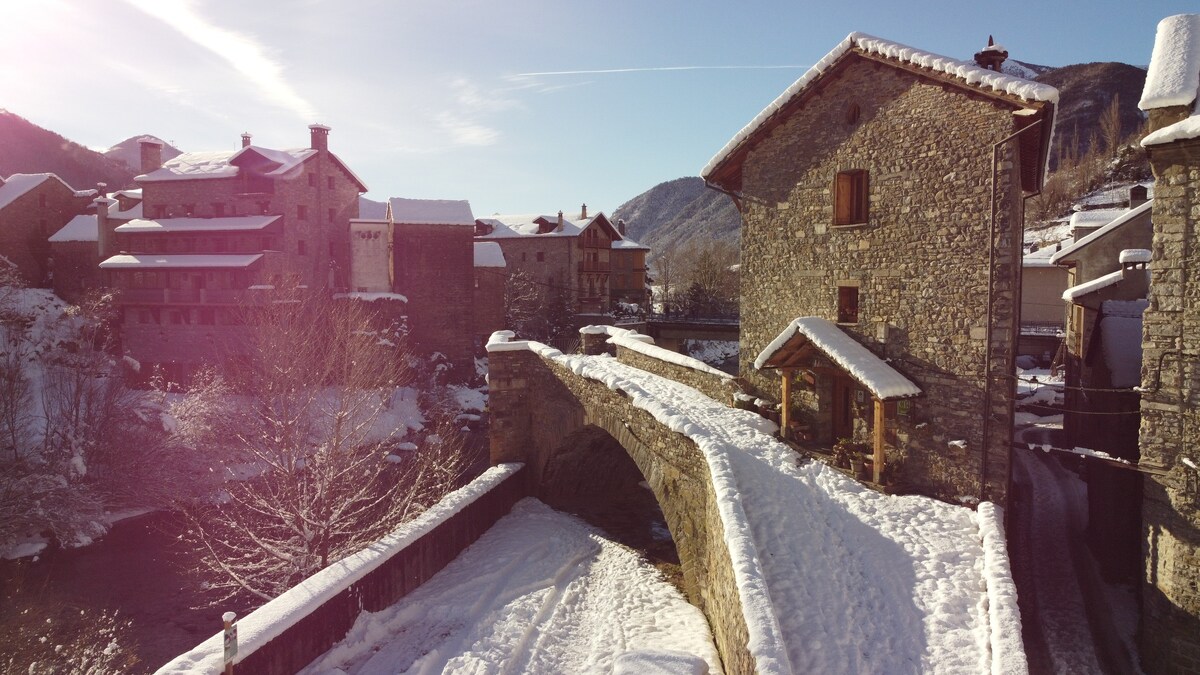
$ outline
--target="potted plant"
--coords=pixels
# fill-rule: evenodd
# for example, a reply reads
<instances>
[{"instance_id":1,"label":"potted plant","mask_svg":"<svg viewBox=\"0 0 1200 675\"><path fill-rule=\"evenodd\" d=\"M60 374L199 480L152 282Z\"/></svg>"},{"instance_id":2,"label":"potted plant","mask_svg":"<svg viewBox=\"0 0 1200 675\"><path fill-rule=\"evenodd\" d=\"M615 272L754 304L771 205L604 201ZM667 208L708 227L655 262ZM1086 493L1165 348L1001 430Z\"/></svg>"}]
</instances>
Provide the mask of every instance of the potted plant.
<instances>
[{"instance_id":1,"label":"potted plant","mask_svg":"<svg viewBox=\"0 0 1200 675\"><path fill-rule=\"evenodd\" d=\"M843 437L838 439L833 446L833 457L835 465L839 468L848 469L854 469L853 464L854 456L856 451L854 443L848 438Z\"/></svg>"}]
</instances>

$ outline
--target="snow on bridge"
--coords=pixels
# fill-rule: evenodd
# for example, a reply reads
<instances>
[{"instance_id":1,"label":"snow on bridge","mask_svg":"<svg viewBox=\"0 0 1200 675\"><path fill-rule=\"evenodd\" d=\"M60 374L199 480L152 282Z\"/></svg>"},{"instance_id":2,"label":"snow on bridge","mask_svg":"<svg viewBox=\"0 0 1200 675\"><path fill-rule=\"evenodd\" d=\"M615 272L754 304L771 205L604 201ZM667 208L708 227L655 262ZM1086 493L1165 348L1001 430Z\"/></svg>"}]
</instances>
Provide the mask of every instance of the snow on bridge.
<instances>
[{"instance_id":1,"label":"snow on bridge","mask_svg":"<svg viewBox=\"0 0 1200 675\"><path fill-rule=\"evenodd\" d=\"M1000 514L987 502L976 511L920 496L888 496L873 491L819 462L799 463L796 453L773 437L774 425L753 413L730 408L686 386L602 356L567 355L536 342L510 342L511 334L497 333L489 346L489 353L527 349L578 374L627 395L634 406L652 414L663 425L694 440L708 463L749 636L749 650L759 673L924 673L928 672L1027 673L1015 588L1010 575Z\"/></svg>"}]
</instances>

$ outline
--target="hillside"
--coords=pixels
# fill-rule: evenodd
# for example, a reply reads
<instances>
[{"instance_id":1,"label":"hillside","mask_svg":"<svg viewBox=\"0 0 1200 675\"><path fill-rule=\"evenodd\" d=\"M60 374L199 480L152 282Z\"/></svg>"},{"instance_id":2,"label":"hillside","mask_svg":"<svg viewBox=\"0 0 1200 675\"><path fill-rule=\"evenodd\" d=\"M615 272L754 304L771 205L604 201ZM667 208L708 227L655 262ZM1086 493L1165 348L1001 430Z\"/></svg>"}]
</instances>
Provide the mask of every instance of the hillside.
<instances>
[{"instance_id":1,"label":"hillside","mask_svg":"<svg viewBox=\"0 0 1200 675\"><path fill-rule=\"evenodd\" d=\"M98 182L105 182L112 190L130 186L135 172L121 162L104 156L48 130L44 129L13 113L0 109L0 175L6 176L16 173L54 173L76 189L90 189Z\"/></svg>"},{"instance_id":2,"label":"hillside","mask_svg":"<svg viewBox=\"0 0 1200 675\"><path fill-rule=\"evenodd\" d=\"M150 138L160 141L163 145L161 157L164 162L182 154L182 151L158 137L147 134L143 134L128 138L111 147L103 153L104 156L122 162L135 171L139 171L141 160L139 140L143 138Z\"/></svg>"},{"instance_id":3,"label":"hillside","mask_svg":"<svg viewBox=\"0 0 1200 675\"><path fill-rule=\"evenodd\" d=\"M1036 79L1060 89L1060 100L1055 139L1056 149L1077 141L1080 152L1086 151L1089 138L1099 134L1099 118L1115 95L1119 95L1123 134L1131 134L1142 124L1142 114L1136 107L1147 72L1142 68L1115 62L1079 64L1056 68L1010 60L1003 65L1007 73ZM625 220L631 237L658 250L678 245L693 237L738 241L742 219L728 196L704 187L702 179L694 176L663 182L622 205L611 215Z\"/></svg>"}]
</instances>

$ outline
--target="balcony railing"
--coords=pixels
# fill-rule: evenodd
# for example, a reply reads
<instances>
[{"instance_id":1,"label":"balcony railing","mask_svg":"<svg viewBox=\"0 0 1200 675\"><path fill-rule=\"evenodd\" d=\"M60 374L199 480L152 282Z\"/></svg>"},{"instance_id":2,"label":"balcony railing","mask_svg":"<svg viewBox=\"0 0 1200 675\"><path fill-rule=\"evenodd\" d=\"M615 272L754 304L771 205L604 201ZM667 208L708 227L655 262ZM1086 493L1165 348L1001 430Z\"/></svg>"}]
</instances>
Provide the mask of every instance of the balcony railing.
<instances>
[{"instance_id":1,"label":"balcony railing","mask_svg":"<svg viewBox=\"0 0 1200 675\"><path fill-rule=\"evenodd\" d=\"M220 305L242 305L260 303L264 295L256 291L225 289L121 289L120 300L123 304L197 304Z\"/></svg>"},{"instance_id":2,"label":"balcony railing","mask_svg":"<svg viewBox=\"0 0 1200 675\"><path fill-rule=\"evenodd\" d=\"M578 270L580 273L605 272L610 272L610 265L609 261L580 261L578 264Z\"/></svg>"}]
</instances>

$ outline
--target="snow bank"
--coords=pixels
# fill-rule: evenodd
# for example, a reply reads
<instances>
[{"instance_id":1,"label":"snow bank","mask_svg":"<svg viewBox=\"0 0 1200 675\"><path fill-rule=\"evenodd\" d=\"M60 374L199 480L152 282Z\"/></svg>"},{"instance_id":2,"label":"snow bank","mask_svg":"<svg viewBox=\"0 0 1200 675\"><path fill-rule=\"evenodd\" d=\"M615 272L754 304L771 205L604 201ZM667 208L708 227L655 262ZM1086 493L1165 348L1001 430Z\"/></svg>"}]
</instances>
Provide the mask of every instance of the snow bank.
<instances>
[{"instance_id":1,"label":"snow bank","mask_svg":"<svg viewBox=\"0 0 1200 675\"><path fill-rule=\"evenodd\" d=\"M299 620L378 567L398 552L459 512L518 471L522 464L504 464L491 468L469 484L451 493L415 519L402 525L378 542L322 570L238 621L239 655L243 658L263 646ZM157 673L219 672L223 667L223 634L219 633L163 666Z\"/></svg>"},{"instance_id":2,"label":"snow bank","mask_svg":"<svg viewBox=\"0 0 1200 675\"><path fill-rule=\"evenodd\" d=\"M1028 672L1028 665L1023 646L1020 613L1017 601L1017 590L1012 577L1005 540L1002 509L989 502L979 504L977 514L984 553L983 572L987 593L987 612L990 619L990 649L991 655L990 672L1008 675L1022 675Z\"/></svg>"}]
</instances>

